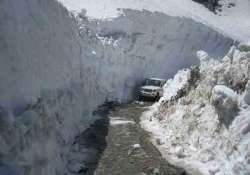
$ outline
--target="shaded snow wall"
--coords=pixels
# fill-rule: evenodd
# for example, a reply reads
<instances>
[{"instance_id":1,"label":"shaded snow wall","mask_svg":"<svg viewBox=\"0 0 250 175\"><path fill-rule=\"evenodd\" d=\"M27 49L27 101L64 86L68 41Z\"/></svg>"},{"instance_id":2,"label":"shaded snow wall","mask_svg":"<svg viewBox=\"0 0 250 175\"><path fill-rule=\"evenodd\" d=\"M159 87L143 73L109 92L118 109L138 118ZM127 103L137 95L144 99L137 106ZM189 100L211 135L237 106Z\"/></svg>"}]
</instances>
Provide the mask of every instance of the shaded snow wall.
<instances>
[{"instance_id":1,"label":"shaded snow wall","mask_svg":"<svg viewBox=\"0 0 250 175\"><path fill-rule=\"evenodd\" d=\"M170 77L180 68L196 63L195 54L197 49L207 50L216 56L223 54L233 41L221 35L206 27L184 18L173 18L156 13L129 11L128 16L121 17L111 22L99 22L99 26L92 24L96 22L82 21L84 28L79 32L76 22L60 4L52 0L0 0L0 118L1 122L0 129L0 171L3 162L17 168L20 174L52 175L57 174L72 173L72 162L77 161L72 155L72 151L80 155L84 154L72 147L75 136L80 134L96 117L92 117L93 110L106 99L119 99L123 101L131 99L133 90L143 78L149 76ZM118 46L112 42L103 46L102 40L111 38L117 41ZM103 37L101 41L96 37L96 33Z\"/></svg>"},{"instance_id":2,"label":"shaded snow wall","mask_svg":"<svg viewBox=\"0 0 250 175\"><path fill-rule=\"evenodd\" d=\"M131 99L135 94L132 90L139 85L138 82L147 77L171 78L179 69L198 63L196 56L197 50L204 50L211 54L213 57L218 58L223 56L233 43L232 39L228 38L206 26L187 18L176 17L172 17L162 13L157 12L153 13L146 10L142 11L123 9L123 15L113 20L102 21L98 20L87 23L83 20L81 28L88 27L93 30L95 35L98 34L104 44L104 48L92 47L94 52L92 61L96 63L94 65L98 71L97 82L101 82L101 86L108 91L111 96L121 99Z\"/></svg>"},{"instance_id":3,"label":"shaded snow wall","mask_svg":"<svg viewBox=\"0 0 250 175\"><path fill-rule=\"evenodd\" d=\"M40 95L42 89L49 89L62 88L72 80L79 79L79 68L81 61L81 47L78 42L77 29L73 23L65 8L61 8L60 4L50 0L25 0L16 1L12 0L4 0L0 2L0 36L1 40L0 45L0 63L1 71L0 78L1 82L0 91L0 105L13 108L18 112L24 103L25 105L31 101L35 102Z\"/></svg>"},{"instance_id":4,"label":"shaded snow wall","mask_svg":"<svg viewBox=\"0 0 250 175\"><path fill-rule=\"evenodd\" d=\"M0 7L0 119L0 174L8 174L15 171L8 167L12 167L21 174L28 175L42 175L69 174L70 164L72 162L71 147L75 136L80 134L95 119L92 115L93 109L104 100L101 96L95 100L89 100L94 96L98 96L95 86L92 82L87 79L89 75L83 66L85 57L83 53L88 51L83 50L84 41L80 40L77 25L65 8L55 1L51 0L0 0Z\"/></svg>"}]
</instances>

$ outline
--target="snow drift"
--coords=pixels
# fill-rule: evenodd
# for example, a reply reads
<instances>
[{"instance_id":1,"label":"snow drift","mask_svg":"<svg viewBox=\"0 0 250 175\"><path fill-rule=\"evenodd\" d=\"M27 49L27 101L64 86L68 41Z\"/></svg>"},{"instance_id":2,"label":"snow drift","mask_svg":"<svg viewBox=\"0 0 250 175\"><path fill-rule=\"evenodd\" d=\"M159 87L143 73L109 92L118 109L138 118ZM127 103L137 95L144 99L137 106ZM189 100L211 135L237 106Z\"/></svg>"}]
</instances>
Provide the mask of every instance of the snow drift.
<instances>
[{"instance_id":1,"label":"snow drift","mask_svg":"<svg viewBox=\"0 0 250 175\"><path fill-rule=\"evenodd\" d=\"M241 44L237 49L234 45L222 60L217 60L213 59L207 54L201 51L197 54L201 61L198 73L192 75L187 72L195 70L194 68L187 70L178 72L175 76L173 80L169 80L165 87L165 96L157 103L152 106L150 110L143 115L141 124L146 129L152 133L152 140L164 156L173 163L183 167L191 174L214 175L246 175L250 173L249 157L250 135L249 128L250 124L249 95L249 74L250 56L247 44ZM169 87L176 87L175 91L169 93ZM175 96L181 91L185 92L183 96ZM197 80L191 82L192 77Z\"/></svg>"}]
</instances>

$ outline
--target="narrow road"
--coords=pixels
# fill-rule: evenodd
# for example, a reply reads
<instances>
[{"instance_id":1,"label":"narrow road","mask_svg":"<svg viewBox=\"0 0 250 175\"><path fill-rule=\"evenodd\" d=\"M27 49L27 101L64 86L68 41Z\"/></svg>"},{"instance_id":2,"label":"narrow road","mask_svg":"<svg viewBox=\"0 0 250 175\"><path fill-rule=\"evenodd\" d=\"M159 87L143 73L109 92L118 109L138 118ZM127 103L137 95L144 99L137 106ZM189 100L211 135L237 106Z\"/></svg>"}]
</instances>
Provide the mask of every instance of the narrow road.
<instances>
[{"instance_id":1,"label":"narrow road","mask_svg":"<svg viewBox=\"0 0 250 175\"><path fill-rule=\"evenodd\" d=\"M106 137L106 147L100 158L96 168L93 175L185 175L185 172L181 169L170 165L162 158L160 154L150 142L148 134L140 127L139 122L139 118L142 113L150 103L147 103L143 105L136 104L124 105L117 107L112 111L108 114L109 122L108 133Z\"/></svg>"}]
</instances>

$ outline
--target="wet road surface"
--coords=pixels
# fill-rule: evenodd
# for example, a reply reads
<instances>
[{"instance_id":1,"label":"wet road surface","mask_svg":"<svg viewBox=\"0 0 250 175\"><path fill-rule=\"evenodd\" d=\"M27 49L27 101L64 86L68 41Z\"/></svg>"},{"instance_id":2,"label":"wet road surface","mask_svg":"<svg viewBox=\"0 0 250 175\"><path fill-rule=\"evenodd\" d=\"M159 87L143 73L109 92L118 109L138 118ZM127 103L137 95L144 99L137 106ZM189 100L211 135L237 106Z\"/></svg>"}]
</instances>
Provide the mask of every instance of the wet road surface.
<instances>
[{"instance_id":1,"label":"wet road surface","mask_svg":"<svg viewBox=\"0 0 250 175\"><path fill-rule=\"evenodd\" d=\"M131 104L119 106L110 111L108 115L109 122L107 135L105 139L106 141L106 146L99 158L98 163L95 167L94 175L186 175L186 173L181 169L173 166L169 164L162 158L160 154L151 143L149 139L149 135L139 126L140 115L148 108L146 107L153 103L146 103L142 105L138 104Z\"/></svg>"}]
</instances>

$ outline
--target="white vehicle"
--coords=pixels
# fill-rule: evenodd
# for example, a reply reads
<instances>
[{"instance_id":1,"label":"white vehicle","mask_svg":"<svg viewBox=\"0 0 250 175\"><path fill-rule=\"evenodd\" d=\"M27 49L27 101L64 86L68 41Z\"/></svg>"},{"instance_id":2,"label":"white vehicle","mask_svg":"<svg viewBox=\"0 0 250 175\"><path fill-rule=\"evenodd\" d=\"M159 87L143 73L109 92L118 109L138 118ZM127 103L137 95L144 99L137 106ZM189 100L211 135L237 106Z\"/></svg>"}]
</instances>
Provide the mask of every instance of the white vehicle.
<instances>
[{"instance_id":1,"label":"white vehicle","mask_svg":"<svg viewBox=\"0 0 250 175\"><path fill-rule=\"evenodd\" d=\"M161 97L163 96L163 86L166 82L166 80L157 78L149 78L147 79L146 79L144 84L143 85L140 90L139 99L140 100L142 100L146 98L149 98L157 100Z\"/></svg>"}]
</instances>

